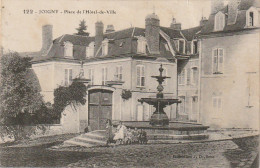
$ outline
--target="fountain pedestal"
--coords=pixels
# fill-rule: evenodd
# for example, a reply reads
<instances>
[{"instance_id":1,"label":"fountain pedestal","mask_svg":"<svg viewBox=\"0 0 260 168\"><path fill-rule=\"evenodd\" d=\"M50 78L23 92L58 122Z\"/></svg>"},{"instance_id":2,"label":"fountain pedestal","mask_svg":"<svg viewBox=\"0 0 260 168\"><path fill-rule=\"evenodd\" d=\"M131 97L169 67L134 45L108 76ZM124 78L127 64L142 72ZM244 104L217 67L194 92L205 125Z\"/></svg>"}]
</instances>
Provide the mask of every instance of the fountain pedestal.
<instances>
[{"instance_id":1,"label":"fountain pedestal","mask_svg":"<svg viewBox=\"0 0 260 168\"><path fill-rule=\"evenodd\" d=\"M159 69L160 75L158 76L152 76L152 78L156 78L158 82L159 83L157 87L158 93L156 94L156 98L142 98L138 100L138 101L142 103L144 102L150 105L153 105L156 109L154 113L152 115L150 120L150 124L153 126L162 126L169 125L169 121L168 117L164 111L163 109L167 106L165 105L170 105L176 103L182 103L177 99L165 99L162 90L163 92L164 86L163 88L162 84L166 78L170 78L171 77L163 76L162 75L163 70L162 65L161 65Z\"/></svg>"}]
</instances>

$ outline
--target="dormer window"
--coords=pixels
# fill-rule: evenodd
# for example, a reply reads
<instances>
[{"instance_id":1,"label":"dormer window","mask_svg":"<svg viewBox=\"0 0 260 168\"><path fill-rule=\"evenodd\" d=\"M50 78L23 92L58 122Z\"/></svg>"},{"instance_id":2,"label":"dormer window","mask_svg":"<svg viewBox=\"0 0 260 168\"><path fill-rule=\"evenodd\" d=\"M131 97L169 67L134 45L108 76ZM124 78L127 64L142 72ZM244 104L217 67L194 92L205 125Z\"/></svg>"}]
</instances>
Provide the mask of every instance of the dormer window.
<instances>
[{"instance_id":1,"label":"dormer window","mask_svg":"<svg viewBox=\"0 0 260 168\"><path fill-rule=\"evenodd\" d=\"M253 7L251 7L246 13L247 27L253 27L258 26L259 22L258 24L258 11Z\"/></svg>"},{"instance_id":2,"label":"dormer window","mask_svg":"<svg viewBox=\"0 0 260 168\"><path fill-rule=\"evenodd\" d=\"M222 31L224 29L225 23L225 16L222 12L218 12L215 16L215 22L214 27L215 31Z\"/></svg>"},{"instance_id":3,"label":"dormer window","mask_svg":"<svg viewBox=\"0 0 260 168\"><path fill-rule=\"evenodd\" d=\"M73 57L73 44L72 43L67 41L68 42L64 42L64 56L67 57Z\"/></svg>"},{"instance_id":4,"label":"dormer window","mask_svg":"<svg viewBox=\"0 0 260 168\"><path fill-rule=\"evenodd\" d=\"M94 57L94 42L91 42L87 48L86 46L86 56L87 58L92 57Z\"/></svg>"},{"instance_id":5,"label":"dormer window","mask_svg":"<svg viewBox=\"0 0 260 168\"><path fill-rule=\"evenodd\" d=\"M145 37L138 37L137 43L138 43L137 51L138 53L142 53L145 54L146 52L146 43L147 45Z\"/></svg>"},{"instance_id":6,"label":"dormer window","mask_svg":"<svg viewBox=\"0 0 260 168\"><path fill-rule=\"evenodd\" d=\"M181 53L185 53L185 40L183 39L179 39L178 42L178 51Z\"/></svg>"},{"instance_id":7,"label":"dormer window","mask_svg":"<svg viewBox=\"0 0 260 168\"><path fill-rule=\"evenodd\" d=\"M103 40L102 45L102 56L104 56L108 54L108 41L109 43L108 39L104 39L106 40Z\"/></svg>"}]
</instances>

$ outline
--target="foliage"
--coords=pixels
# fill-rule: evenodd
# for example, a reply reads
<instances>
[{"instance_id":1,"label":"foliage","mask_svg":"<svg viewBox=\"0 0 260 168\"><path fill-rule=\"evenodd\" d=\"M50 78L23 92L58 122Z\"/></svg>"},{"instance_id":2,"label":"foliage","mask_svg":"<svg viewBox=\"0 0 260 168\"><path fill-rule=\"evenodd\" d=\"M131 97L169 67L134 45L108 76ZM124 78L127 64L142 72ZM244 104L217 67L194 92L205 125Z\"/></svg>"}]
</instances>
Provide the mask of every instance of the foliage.
<instances>
[{"instance_id":1,"label":"foliage","mask_svg":"<svg viewBox=\"0 0 260 168\"><path fill-rule=\"evenodd\" d=\"M40 109L41 105L43 102L42 97L39 92L39 88L35 82L35 78L33 78L34 74L30 68L31 64L30 62L31 58L26 58L20 57L18 53L12 53L2 56L1 61L1 69L2 67L1 76L0 95L1 101L0 114L1 124L6 124L10 125L23 124L30 122L24 120L27 116L35 114L36 111Z\"/></svg>"},{"instance_id":2,"label":"foliage","mask_svg":"<svg viewBox=\"0 0 260 168\"><path fill-rule=\"evenodd\" d=\"M87 88L86 87L83 83L77 82L77 80L75 79L70 86L61 86L54 90L54 96L53 113L53 117L56 118L60 118L61 116L61 114L65 108L67 106L71 104L75 106L75 105L80 103L80 104L84 105L86 102L86 98L85 100Z\"/></svg>"},{"instance_id":3,"label":"foliage","mask_svg":"<svg viewBox=\"0 0 260 168\"><path fill-rule=\"evenodd\" d=\"M83 21L80 21L79 27L75 29L79 32L76 33L76 35L89 36L89 33L84 31L88 29L87 28L85 20L81 20Z\"/></svg>"},{"instance_id":4,"label":"foliage","mask_svg":"<svg viewBox=\"0 0 260 168\"><path fill-rule=\"evenodd\" d=\"M127 100L132 97L132 92L129 90L127 90L123 89L122 92L121 97L125 100Z\"/></svg>"}]
</instances>

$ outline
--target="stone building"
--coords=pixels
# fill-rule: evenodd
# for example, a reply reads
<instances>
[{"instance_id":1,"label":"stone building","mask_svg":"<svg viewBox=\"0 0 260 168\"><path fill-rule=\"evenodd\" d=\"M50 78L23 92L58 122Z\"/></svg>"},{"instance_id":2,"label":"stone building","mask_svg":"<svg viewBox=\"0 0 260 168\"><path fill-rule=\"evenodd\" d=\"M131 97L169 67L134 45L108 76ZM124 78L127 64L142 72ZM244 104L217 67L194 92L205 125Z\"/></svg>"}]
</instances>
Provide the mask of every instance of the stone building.
<instances>
[{"instance_id":1,"label":"stone building","mask_svg":"<svg viewBox=\"0 0 260 168\"><path fill-rule=\"evenodd\" d=\"M153 111L153 107L146 104L141 104L137 100L144 97L155 97L157 92L156 88L158 84L151 76L159 74L158 68L162 63L164 70L164 75L171 77L164 82L164 95L168 98L177 98L177 60L176 55L180 56L179 51L185 48L185 43L181 43L184 37L179 29L169 28L160 26L160 22L159 17L155 14L150 14L145 19L145 28L132 27L123 30L115 31L112 25L108 25L106 32L102 21L96 22L95 27L96 31L95 36L91 37L65 34L51 41L52 33L52 25L47 25L43 27L43 45L41 53L33 57L33 68L39 79L42 91L45 101L53 102L53 90L59 86L69 85L74 78L78 77L82 69L85 78L90 80L87 93L88 100L85 106L81 107L80 113L68 113L61 118L61 123L69 123L77 127L81 131L89 124L92 130L105 128L105 123L106 119L129 121L148 121ZM171 105L164 110L171 121L177 120L176 111L176 105ZM121 97L124 93L132 93L128 100ZM50 46L47 50L47 46Z\"/></svg>"},{"instance_id":2,"label":"stone building","mask_svg":"<svg viewBox=\"0 0 260 168\"><path fill-rule=\"evenodd\" d=\"M259 128L259 17L260 5L258 0L230 0L225 7L223 0L220 0L212 4L212 12L207 22L199 34L199 39L201 44L200 55L200 89L200 122L211 126L212 127L230 128L234 127L247 128Z\"/></svg>"}]
</instances>

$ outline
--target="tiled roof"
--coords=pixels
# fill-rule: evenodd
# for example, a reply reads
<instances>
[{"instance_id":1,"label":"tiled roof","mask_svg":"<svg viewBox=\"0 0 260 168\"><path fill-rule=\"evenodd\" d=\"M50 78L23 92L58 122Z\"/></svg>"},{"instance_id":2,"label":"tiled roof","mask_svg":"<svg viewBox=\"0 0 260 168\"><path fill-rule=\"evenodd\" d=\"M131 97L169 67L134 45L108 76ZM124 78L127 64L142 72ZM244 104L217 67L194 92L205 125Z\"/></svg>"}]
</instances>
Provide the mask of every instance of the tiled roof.
<instances>
[{"instance_id":1,"label":"tiled roof","mask_svg":"<svg viewBox=\"0 0 260 168\"><path fill-rule=\"evenodd\" d=\"M226 32L237 31L241 30L250 29L245 27L246 25L246 12L249 8L253 6L256 7L260 7L260 2L257 0L241 0L241 1L238 7L236 22L234 24L228 25L227 24L228 10L228 6L227 6L221 10L225 15L226 17L225 22L225 26L223 30L219 32ZM200 34L204 35L202 34L218 33L214 31L215 14L211 14L209 17L208 21L202 29Z\"/></svg>"},{"instance_id":2,"label":"tiled roof","mask_svg":"<svg viewBox=\"0 0 260 168\"><path fill-rule=\"evenodd\" d=\"M62 44L67 41L71 42L74 45L80 45L87 46L90 42L94 40L94 37L91 37L76 35L65 34L61 36L54 40L53 43L58 43Z\"/></svg>"},{"instance_id":3,"label":"tiled roof","mask_svg":"<svg viewBox=\"0 0 260 168\"><path fill-rule=\"evenodd\" d=\"M195 38L193 37L197 34L195 33L198 33L200 30L201 32L202 26L198 26L193 28L187 29L185 29L181 31L186 39L189 41L191 41Z\"/></svg>"},{"instance_id":4,"label":"tiled roof","mask_svg":"<svg viewBox=\"0 0 260 168\"><path fill-rule=\"evenodd\" d=\"M175 30L170 28L164 27L160 27L161 30L166 33L169 37L173 39L174 38L183 38L183 37L180 32L179 30Z\"/></svg>"},{"instance_id":5,"label":"tiled roof","mask_svg":"<svg viewBox=\"0 0 260 168\"><path fill-rule=\"evenodd\" d=\"M33 61L39 61L55 59L80 60L86 59L86 48L91 42L95 40L95 37L89 37L83 36L66 34L59 37L54 40L52 45L48 52L48 54L44 56L40 55L34 57ZM104 40L105 38L109 39L108 52L107 56L101 56L101 50L95 55L100 58L104 57L108 57L112 58L126 56L131 56L131 54L137 54L137 38L135 37L141 36L145 36L145 28L132 27L126 29L104 34ZM170 45L172 45L173 50L177 53L176 47L173 39L183 38L181 31L177 30L172 30L174 29L164 27L160 27L161 30L170 37ZM169 50L165 48L165 43L167 43L163 37L160 37L160 55L168 59L173 58L173 54ZM64 58L64 42L68 41L73 44L73 58ZM192 36L192 32L196 32L197 28L195 28L190 31L186 30L184 31L186 35ZM148 49L147 51L147 55L150 55Z\"/></svg>"}]
</instances>

